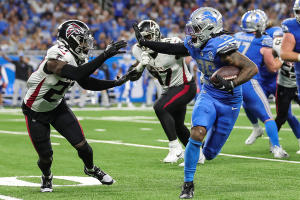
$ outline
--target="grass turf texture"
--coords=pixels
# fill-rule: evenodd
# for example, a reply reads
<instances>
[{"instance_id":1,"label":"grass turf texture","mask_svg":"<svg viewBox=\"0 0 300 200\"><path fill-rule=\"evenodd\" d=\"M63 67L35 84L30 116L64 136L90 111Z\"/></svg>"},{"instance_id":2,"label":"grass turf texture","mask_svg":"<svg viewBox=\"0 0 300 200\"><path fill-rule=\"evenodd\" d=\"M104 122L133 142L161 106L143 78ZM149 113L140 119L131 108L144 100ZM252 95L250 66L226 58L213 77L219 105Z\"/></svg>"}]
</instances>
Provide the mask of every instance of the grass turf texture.
<instances>
[{"instance_id":1,"label":"grass turf texture","mask_svg":"<svg viewBox=\"0 0 300 200\"><path fill-rule=\"evenodd\" d=\"M113 177L117 181L111 186L98 185L92 186L62 186L53 188L53 193L40 193L38 187L28 187L0 186L0 195L23 199L118 199L178 199L183 181L183 168L178 166L182 160L175 164L165 164L161 161L168 155L168 149L158 149L103 143L89 143L93 147L95 164ZM206 161L204 165L198 165L195 177L195 199L299 199L300 195L299 188L299 163L288 163L230 157L220 155L211 161ZM148 145L168 148L168 143L157 142L158 139L167 140L162 128L155 116L153 110L134 111L120 110L105 110L101 111L75 111L77 118L84 118L80 122L87 139L122 142L124 143ZM32 145L28 135L20 135L0 133L1 160L0 165L1 177L30 176L39 176L42 174L36 164L38 157ZM83 164L77 155L77 151L64 139L51 136L51 142L61 145L53 145L54 157L52 172L54 176L53 185L71 185L76 183L55 178L55 176L80 176L85 177L83 170ZM260 138L252 146L246 146L244 143L252 131L248 129L234 129L220 153L273 159L273 154L269 153L268 140ZM0 112L0 130L4 131L27 132L25 121L8 121L12 119L23 119L21 112ZM300 155L296 154L299 149L299 144L292 131L285 131L279 132L280 143L290 156L287 160L294 161L300 161ZM155 122L151 123L133 122L137 118L126 121L111 121L88 119L84 117L109 117L107 116L130 117L141 116L140 120ZM242 110L235 126L252 126ZM39 184L40 178L25 178L19 179ZM189 109L186 118L186 123L190 123L191 109ZM296 108L293 113L299 118L300 109ZM142 119L142 116L153 117L149 119ZM152 128L152 130L141 130L141 128ZM106 129L106 131L95 131L95 129ZM289 128L287 122L282 128ZM52 132L51 135L59 135L59 133ZM271 109L274 115L275 109Z\"/></svg>"}]
</instances>

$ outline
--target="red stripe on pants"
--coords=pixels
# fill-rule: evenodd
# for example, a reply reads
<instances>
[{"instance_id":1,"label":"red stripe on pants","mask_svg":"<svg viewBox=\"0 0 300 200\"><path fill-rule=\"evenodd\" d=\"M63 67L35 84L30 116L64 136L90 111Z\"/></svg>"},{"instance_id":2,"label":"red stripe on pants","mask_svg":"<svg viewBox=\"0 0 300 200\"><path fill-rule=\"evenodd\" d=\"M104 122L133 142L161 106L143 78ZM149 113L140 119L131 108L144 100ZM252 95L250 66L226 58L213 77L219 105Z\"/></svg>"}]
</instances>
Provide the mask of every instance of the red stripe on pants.
<instances>
[{"instance_id":1,"label":"red stripe on pants","mask_svg":"<svg viewBox=\"0 0 300 200\"><path fill-rule=\"evenodd\" d=\"M28 124L28 119L26 115L25 116L26 124L29 136L34 147L37 153L39 152L37 151L33 142L32 139L30 132L30 130Z\"/></svg>"},{"instance_id":2,"label":"red stripe on pants","mask_svg":"<svg viewBox=\"0 0 300 200\"><path fill-rule=\"evenodd\" d=\"M166 108L166 106L167 106L183 95L189 90L190 86L191 85L185 85L184 89L182 90L173 97L170 101L165 104L164 108Z\"/></svg>"}]
</instances>

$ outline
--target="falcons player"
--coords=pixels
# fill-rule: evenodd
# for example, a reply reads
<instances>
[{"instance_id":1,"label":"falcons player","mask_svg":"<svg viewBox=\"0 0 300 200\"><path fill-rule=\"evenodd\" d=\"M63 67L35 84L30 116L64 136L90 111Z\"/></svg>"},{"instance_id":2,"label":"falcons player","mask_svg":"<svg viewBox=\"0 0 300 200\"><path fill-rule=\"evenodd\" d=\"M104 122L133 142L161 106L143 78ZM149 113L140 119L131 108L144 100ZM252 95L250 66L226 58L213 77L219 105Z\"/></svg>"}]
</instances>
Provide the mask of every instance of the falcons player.
<instances>
[{"instance_id":1,"label":"falcons player","mask_svg":"<svg viewBox=\"0 0 300 200\"><path fill-rule=\"evenodd\" d=\"M169 141L169 153L163 161L166 163L170 163L177 162L178 158L183 158L184 154L182 146L178 141L177 136L185 147L187 145L190 133L184 123L187 105L195 97L197 88L194 80L189 72L183 57L158 53L142 46L140 47L138 43L133 46L133 54L137 61L129 70L136 71L138 72L135 78L129 79L132 81L139 79L145 67L155 78L157 78L164 90L164 91L154 104L154 109L156 114L159 119ZM170 43L178 43L183 42L178 37L161 39L161 34L159 26L157 23L151 20L144 20L137 25L141 33L147 40L156 41L160 41Z\"/></svg>"},{"instance_id":2,"label":"falcons player","mask_svg":"<svg viewBox=\"0 0 300 200\"><path fill-rule=\"evenodd\" d=\"M50 140L50 124L63 136L64 136L77 151L84 164L84 170L85 174L97 178L102 184L111 185L115 181L107 174L94 165L93 160L93 150L86 140L82 129L77 119L64 100L64 96L68 89L74 85L75 81L82 87L87 90L92 90L96 91L103 90L124 84L130 77L128 73L119 79L110 81L91 78L90 75L105 62L104 61L113 56L125 52L118 50L127 46L126 41L111 42L103 53L90 62L86 61L91 57L90 50L92 49L93 41L88 26L83 22L76 20L70 20L61 24L58 28L57 39L57 44L50 48L47 53L38 70L29 77L28 84L29 88L22 105L22 109L25 116L28 132L32 142L39 156L38 165L43 174L42 179L41 192L52 192L52 182L53 176L50 169L53 159L53 153Z\"/></svg>"}]
</instances>

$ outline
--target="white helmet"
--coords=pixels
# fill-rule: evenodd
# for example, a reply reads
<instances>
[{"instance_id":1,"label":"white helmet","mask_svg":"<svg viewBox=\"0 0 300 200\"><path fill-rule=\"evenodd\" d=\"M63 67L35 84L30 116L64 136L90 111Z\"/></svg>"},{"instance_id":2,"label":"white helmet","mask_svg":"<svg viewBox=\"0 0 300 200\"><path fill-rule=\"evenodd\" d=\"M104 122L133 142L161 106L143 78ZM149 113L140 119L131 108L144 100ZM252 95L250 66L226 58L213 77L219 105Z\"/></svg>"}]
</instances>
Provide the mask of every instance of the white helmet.
<instances>
[{"instance_id":1,"label":"white helmet","mask_svg":"<svg viewBox=\"0 0 300 200\"><path fill-rule=\"evenodd\" d=\"M297 11L300 11L300 0L296 0L293 7L293 12L298 23L300 23L300 15L299 17L300 13L297 13Z\"/></svg>"},{"instance_id":2,"label":"white helmet","mask_svg":"<svg viewBox=\"0 0 300 200\"><path fill-rule=\"evenodd\" d=\"M242 24L241 25L242 30L246 32L258 32L262 33L265 31L266 27L266 23L264 19L265 19L259 11L253 10L254 11L249 11L244 14L241 19Z\"/></svg>"},{"instance_id":3,"label":"white helmet","mask_svg":"<svg viewBox=\"0 0 300 200\"><path fill-rule=\"evenodd\" d=\"M158 24L152 20L142 20L138 25L139 30L142 36L151 41L161 41L161 33L160 28ZM154 51L148 48L144 47L142 47L142 49L150 53L153 53Z\"/></svg>"}]
</instances>

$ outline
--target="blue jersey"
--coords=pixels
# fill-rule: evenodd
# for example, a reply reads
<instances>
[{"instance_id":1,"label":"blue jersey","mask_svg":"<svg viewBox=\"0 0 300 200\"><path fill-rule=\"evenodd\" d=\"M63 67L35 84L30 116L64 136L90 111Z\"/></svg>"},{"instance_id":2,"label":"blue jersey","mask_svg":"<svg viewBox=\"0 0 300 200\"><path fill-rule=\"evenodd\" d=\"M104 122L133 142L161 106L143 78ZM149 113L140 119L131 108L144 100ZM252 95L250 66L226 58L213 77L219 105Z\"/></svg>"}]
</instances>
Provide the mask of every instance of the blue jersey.
<instances>
[{"instance_id":1,"label":"blue jersey","mask_svg":"<svg viewBox=\"0 0 300 200\"><path fill-rule=\"evenodd\" d=\"M238 51L245 55L256 64L259 70L260 71L264 64L263 57L263 56L260 52L260 48L265 47L272 48L272 46L273 42L271 37L267 35L262 35L262 37L260 38L256 38L254 33L237 32L234 36L236 40L239 47ZM251 79L257 79L259 78L259 74L257 74Z\"/></svg>"},{"instance_id":2,"label":"blue jersey","mask_svg":"<svg viewBox=\"0 0 300 200\"><path fill-rule=\"evenodd\" d=\"M223 63L221 60L220 55L229 52L227 51L237 50L236 43L235 39L229 35L223 35L216 37L209 40L203 49L194 47L191 42L191 37L186 37L184 41L184 45L188 50L193 59L197 62L199 69L204 75L205 82L209 83L208 81L210 77L214 72L220 68L228 65L228 63ZM240 103L242 100L242 91L241 86L237 86L233 91L233 95L225 91L221 91L210 84L204 84L202 89L206 92L212 97L225 104L231 104Z\"/></svg>"},{"instance_id":3,"label":"blue jersey","mask_svg":"<svg viewBox=\"0 0 300 200\"><path fill-rule=\"evenodd\" d=\"M272 27L265 30L265 32L273 39L278 36L279 36L279 33L281 33L280 35L282 36L282 34L283 36L281 27Z\"/></svg>"},{"instance_id":4,"label":"blue jersey","mask_svg":"<svg viewBox=\"0 0 300 200\"><path fill-rule=\"evenodd\" d=\"M126 63L128 64L124 63L121 65L122 73L123 75L127 73L128 70L131 65L130 63Z\"/></svg>"},{"instance_id":5,"label":"blue jersey","mask_svg":"<svg viewBox=\"0 0 300 200\"><path fill-rule=\"evenodd\" d=\"M300 25L295 18L291 18L284 20L282 23L282 29L284 33L290 33L294 35L296 43L295 47L293 51L299 53L300 53L300 33L299 35L300 29ZM300 77L300 62L295 62L294 68L296 73L297 79L297 81Z\"/></svg>"}]
</instances>

